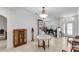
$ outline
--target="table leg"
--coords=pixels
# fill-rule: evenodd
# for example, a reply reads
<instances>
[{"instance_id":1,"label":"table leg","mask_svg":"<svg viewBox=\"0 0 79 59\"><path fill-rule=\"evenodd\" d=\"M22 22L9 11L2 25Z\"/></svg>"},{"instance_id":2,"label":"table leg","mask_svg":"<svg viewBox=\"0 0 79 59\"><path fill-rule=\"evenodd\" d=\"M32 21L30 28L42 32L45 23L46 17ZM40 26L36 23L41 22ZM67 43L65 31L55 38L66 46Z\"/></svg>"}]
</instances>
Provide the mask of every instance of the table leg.
<instances>
[{"instance_id":1,"label":"table leg","mask_svg":"<svg viewBox=\"0 0 79 59\"><path fill-rule=\"evenodd\" d=\"M48 41L48 48L49 46L49 39Z\"/></svg>"},{"instance_id":2,"label":"table leg","mask_svg":"<svg viewBox=\"0 0 79 59\"><path fill-rule=\"evenodd\" d=\"M71 53L73 49L71 49L70 51Z\"/></svg>"},{"instance_id":3,"label":"table leg","mask_svg":"<svg viewBox=\"0 0 79 59\"><path fill-rule=\"evenodd\" d=\"M39 47L39 39L38 41L38 49Z\"/></svg>"},{"instance_id":4,"label":"table leg","mask_svg":"<svg viewBox=\"0 0 79 59\"><path fill-rule=\"evenodd\" d=\"M45 51L45 41L43 39L43 47Z\"/></svg>"},{"instance_id":5,"label":"table leg","mask_svg":"<svg viewBox=\"0 0 79 59\"><path fill-rule=\"evenodd\" d=\"M68 42L69 38L67 38L67 45L68 47Z\"/></svg>"}]
</instances>

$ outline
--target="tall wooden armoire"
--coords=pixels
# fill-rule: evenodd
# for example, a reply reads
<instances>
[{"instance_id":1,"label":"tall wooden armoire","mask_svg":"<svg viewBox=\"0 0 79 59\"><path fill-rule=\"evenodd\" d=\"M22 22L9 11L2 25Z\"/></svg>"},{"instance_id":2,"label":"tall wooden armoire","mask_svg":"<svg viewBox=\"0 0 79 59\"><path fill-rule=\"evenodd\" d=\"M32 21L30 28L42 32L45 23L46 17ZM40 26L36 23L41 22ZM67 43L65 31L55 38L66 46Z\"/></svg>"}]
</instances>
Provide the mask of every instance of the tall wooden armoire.
<instances>
[{"instance_id":1,"label":"tall wooden armoire","mask_svg":"<svg viewBox=\"0 0 79 59\"><path fill-rule=\"evenodd\" d=\"M14 29L13 32L13 43L14 47L16 47L27 43L27 30L25 29Z\"/></svg>"}]
</instances>

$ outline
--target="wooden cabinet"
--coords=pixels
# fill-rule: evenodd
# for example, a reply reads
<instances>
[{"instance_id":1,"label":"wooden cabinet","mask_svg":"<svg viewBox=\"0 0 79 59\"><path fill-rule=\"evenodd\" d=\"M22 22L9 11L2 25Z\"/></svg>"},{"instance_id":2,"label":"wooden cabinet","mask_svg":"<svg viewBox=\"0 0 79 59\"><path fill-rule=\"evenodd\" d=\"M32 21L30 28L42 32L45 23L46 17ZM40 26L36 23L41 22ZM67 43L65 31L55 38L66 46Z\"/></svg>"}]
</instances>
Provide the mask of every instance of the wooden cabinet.
<instances>
[{"instance_id":1,"label":"wooden cabinet","mask_svg":"<svg viewBox=\"0 0 79 59\"><path fill-rule=\"evenodd\" d=\"M14 29L13 32L13 43L14 47L16 47L27 43L27 30L25 29Z\"/></svg>"}]
</instances>

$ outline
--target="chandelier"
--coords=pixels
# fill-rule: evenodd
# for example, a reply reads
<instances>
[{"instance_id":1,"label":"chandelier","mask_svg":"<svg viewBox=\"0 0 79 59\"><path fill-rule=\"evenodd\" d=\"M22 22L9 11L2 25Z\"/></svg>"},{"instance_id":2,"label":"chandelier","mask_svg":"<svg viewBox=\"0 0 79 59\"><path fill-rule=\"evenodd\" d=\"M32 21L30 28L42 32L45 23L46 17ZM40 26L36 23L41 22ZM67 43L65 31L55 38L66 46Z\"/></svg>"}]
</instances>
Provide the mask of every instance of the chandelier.
<instances>
[{"instance_id":1,"label":"chandelier","mask_svg":"<svg viewBox=\"0 0 79 59\"><path fill-rule=\"evenodd\" d=\"M46 12L45 7L42 7L42 14L41 12L40 17L44 19L48 17L47 13Z\"/></svg>"}]
</instances>

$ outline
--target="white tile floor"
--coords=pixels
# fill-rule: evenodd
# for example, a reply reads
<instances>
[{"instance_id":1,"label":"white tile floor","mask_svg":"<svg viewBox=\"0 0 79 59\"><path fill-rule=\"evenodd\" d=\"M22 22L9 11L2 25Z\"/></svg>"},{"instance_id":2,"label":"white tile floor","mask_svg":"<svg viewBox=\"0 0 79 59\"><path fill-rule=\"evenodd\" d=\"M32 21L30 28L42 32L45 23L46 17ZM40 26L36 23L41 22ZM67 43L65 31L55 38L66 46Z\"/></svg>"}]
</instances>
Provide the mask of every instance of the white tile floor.
<instances>
[{"instance_id":1,"label":"white tile floor","mask_svg":"<svg viewBox=\"0 0 79 59\"><path fill-rule=\"evenodd\" d=\"M5 49L7 44L6 40L0 40L0 50Z\"/></svg>"},{"instance_id":2,"label":"white tile floor","mask_svg":"<svg viewBox=\"0 0 79 59\"><path fill-rule=\"evenodd\" d=\"M32 41L27 42L27 44L20 46L16 48L8 48L0 50L2 52L61 52L64 48L64 50L68 50L66 48L66 42L63 42L63 38L56 38L52 37L52 39L50 41L50 47L48 48L47 46L45 51L42 47L38 48L38 41L36 40L32 42Z\"/></svg>"}]
</instances>

